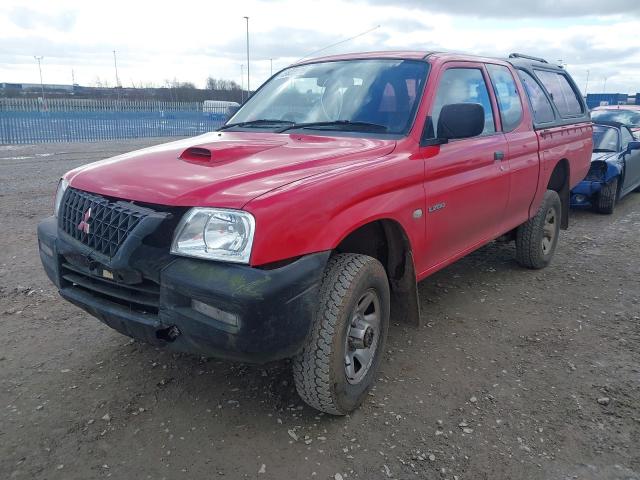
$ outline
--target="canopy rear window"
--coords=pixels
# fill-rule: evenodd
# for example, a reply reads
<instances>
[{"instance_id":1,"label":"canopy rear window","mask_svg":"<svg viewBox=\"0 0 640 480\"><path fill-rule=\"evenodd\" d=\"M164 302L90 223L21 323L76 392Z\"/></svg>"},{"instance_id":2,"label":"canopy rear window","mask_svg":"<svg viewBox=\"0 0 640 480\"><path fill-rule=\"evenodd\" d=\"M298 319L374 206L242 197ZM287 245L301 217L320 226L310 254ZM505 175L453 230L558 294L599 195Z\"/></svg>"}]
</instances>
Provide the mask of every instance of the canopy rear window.
<instances>
[{"instance_id":1,"label":"canopy rear window","mask_svg":"<svg viewBox=\"0 0 640 480\"><path fill-rule=\"evenodd\" d=\"M579 97L570 84L566 76L562 73L536 69L535 72L549 94L557 110L562 118L568 118L582 115L583 111Z\"/></svg>"}]
</instances>

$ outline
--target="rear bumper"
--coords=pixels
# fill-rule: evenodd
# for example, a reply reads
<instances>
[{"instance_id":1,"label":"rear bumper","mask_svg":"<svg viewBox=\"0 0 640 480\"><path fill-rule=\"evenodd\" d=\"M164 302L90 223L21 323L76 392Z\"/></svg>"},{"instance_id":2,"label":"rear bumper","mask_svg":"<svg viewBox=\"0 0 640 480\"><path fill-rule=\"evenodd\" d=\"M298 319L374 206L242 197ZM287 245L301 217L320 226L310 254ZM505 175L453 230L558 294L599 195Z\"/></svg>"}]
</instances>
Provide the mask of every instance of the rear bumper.
<instances>
[{"instance_id":1,"label":"rear bumper","mask_svg":"<svg viewBox=\"0 0 640 480\"><path fill-rule=\"evenodd\" d=\"M330 252L322 252L305 256L279 268L267 270L240 265L171 256L152 247L138 246L124 269L113 271L108 261L96 262L82 244L59 233L56 220L52 216L38 224L39 250L44 269L63 297L121 333L157 345L164 345L176 350L242 361L261 363L293 356L299 352L311 328L321 278ZM118 283L118 278L137 279L126 284ZM116 279L103 278L100 273L105 271ZM153 286L141 291L143 284Z\"/></svg>"}]
</instances>

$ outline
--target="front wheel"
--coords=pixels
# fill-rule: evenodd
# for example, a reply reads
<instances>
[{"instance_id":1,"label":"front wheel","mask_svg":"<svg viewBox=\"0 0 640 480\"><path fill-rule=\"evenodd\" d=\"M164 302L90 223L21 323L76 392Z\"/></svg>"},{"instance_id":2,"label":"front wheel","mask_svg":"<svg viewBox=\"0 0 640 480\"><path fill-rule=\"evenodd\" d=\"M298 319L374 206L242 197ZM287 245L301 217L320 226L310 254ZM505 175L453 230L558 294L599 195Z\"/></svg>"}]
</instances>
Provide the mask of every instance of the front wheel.
<instances>
[{"instance_id":1,"label":"front wheel","mask_svg":"<svg viewBox=\"0 0 640 480\"><path fill-rule=\"evenodd\" d=\"M562 208L560 198L557 192L550 190L546 190L542 204L534 217L518 227L516 234L516 258L519 264L529 269L540 269L545 267L550 263L556 248L559 235Z\"/></svg>"},{"instance_id":2,"label":"front wheel","mask_svg":"<svg viewBox=\"0 0 640 480\"><path fill-rule=\"evenodd\" d=\"M373 382L382 357L388 329L390 310L390 296L388 279L384 268L378 260L362 254L337 254L330 259L325 270L320 290L318 306L311 333L301 353L293 359L293 374L298 393L307 404L321 411L336 415L344 415L354 410L361 404Z\"/></svg>"}]
</instances>

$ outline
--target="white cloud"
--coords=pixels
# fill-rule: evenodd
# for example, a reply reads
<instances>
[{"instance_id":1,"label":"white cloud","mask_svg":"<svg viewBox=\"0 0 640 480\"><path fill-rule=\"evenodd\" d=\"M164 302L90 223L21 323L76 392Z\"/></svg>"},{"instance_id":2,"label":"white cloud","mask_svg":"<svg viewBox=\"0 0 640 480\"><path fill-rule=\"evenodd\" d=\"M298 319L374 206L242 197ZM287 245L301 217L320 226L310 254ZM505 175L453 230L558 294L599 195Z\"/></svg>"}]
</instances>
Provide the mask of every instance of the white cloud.
<instances>
[{"instance_id":1,"label":"white cloud","mask_svg":"<svg viewBox=\"0 0 640 480\"><path fill-rule=\"evenodd\" d=\"M576 18L590 16L632 15L640 15L640 3L636 0L545 0L523 1L487 0L480 1L474 0L395 0L395 5L422 10L444 12L460 15L469 15L486 18L560 18L565 17ZM354 0L376 5L388 5L388 0Z\"/></svg>"},{"instance_id":2,"label":"white cloud","mask_svg":"<svg viewBox=\"0 0 640 480\"><path fill-rule=\"evenodd\" d=\"M25 8L20 0L4 0L0 9L0 81L19 82L37 82L39 77L33 55L44 55L43 74L46 83L70 83L72 68L79 84L91 84L97 78L114 84L113 49L118 53L119 76L123 84L154 83L159 85L172 78L202 85L208 75L240 81L240 64L245 63L245 14L250 16L251 50L251 81L254 88L269 76L271 57L276 70L315 50L380 25L375 31L322 53L385 49L441 49L496 55L517 51L563 60L583 89L589 69L590 91L599 91L606 76L608 91L634 92L640 90L640 36L633 33L640 31L636 0L595 1L553 0L555 9L533 8L527 21L518 19L522 14L521 2L490 0L482 16L473 6L481 3L462 0L435 3L404 0L395 3L330 0L281 0L197 1L169 4L115 0L106 3L75 0L35 1ZM562 19L546 15L554 10ZM601 5L609 5L605 13Z\"/></svg>"}]
</instances>

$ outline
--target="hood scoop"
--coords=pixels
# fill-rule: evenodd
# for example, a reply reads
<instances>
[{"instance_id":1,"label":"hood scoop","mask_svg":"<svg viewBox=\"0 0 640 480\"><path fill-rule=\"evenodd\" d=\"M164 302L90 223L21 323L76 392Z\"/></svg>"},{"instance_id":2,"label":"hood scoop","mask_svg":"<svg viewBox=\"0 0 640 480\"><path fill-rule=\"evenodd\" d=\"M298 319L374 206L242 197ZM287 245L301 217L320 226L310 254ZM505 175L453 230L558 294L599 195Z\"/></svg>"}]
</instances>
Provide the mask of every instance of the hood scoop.
<instances>
[{"instance_id":1,"label":"hood scoop","mask_svg":"<svg viewBox=\"0 0 640 480\"><path fill-rule=\"evenodd\" d=\"M197 162L205 162L207 163L211 161L211 152L209 149L200 147L189 147L181 154L179 158L183 160Z\"/></svg>"},{"instance_id":2,"label":"hood scoop","mask_svg":"<svg viewBox=\"0 0 640 480\"><path fill-rule=\"evenodd\" d=\"M183 151L178 158L184 161L201 164L215 164L242 159L257 154L266 150L282 146L286 142L243 142L221 141L205 145L192 146Z\"/></svg>"}]
</instances>

